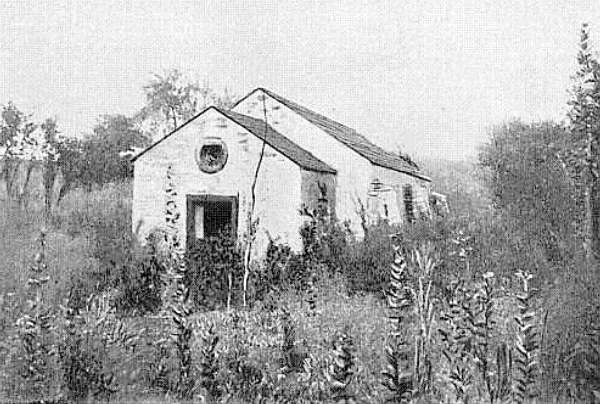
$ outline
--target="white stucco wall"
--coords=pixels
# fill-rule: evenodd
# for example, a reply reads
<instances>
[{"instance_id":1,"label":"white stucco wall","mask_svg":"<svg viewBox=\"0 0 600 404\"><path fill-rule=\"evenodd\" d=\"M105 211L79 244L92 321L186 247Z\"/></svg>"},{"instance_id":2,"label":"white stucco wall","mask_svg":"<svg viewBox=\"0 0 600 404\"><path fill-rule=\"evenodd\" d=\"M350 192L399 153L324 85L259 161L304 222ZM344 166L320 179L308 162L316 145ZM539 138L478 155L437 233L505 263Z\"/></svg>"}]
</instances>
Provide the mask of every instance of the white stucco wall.
<instances>
[{"instance_id":1,"label":"white stucco wall","mask_svg":"<svg viewBox=\"0 0 600 404\"><path fill-rule=\"evenodd\" d=\"M406 219L406 213L403 198L403 189L404 185L408 184L412 185L413 193L413 203L415 216L418 217L420 211L429 211L429 205L428 199L430 187L430 183L426 181L410 175L393 170L374 165L371 166L371 176L372 180L378 179L382 183L384 188L392 188L388 193L381 193L381 203L393 203L394 198L397 201L395 210L390 209L390 222L395 223L403 223Z\"/></svg>"},{"instance_id":2,"label":"white stucco wall","mask_svg":"<svg viewBox=\"0 0 600 404\"><path fill-rule=\"evenodd\" d=\"M181 217L179 224L181 234L185 240L186 216L186 194L199 195L204 194L238 196L238 236L242 235L247 229L247 212L250 205L251 184L261 151L262 141L214 109L209 110L150 150L135 161L132 217L134 230L139 226L139 236L142 241L154 228L165 226L165 191L167 166L171 165L178 198L177 203ZM301 240L298 231L302 221L298 213L300 205L301 180L300 167L267 145L256 187L256 203L254 216L260 219L254 251L255 256L262 255L267 245L267 232L285 242L296 250L301 250ZM206 174L199 170L194 158L194 151L204 137L219 137L226 143L228 150L228 162L222 170L214 174Z\"/></svg>"},{"instance_id":3,"label":"white stucco wall","mask_svg":"<svg viewBox=\"0 0 600 404\"><path fill-rule=\"evenodd\" d=\"M268 123L276 130L321 160L337 170L336 205L335 209L337 218L341 221L350 220L352 224L352 229L359 237L363 234L358 213L358 198L365 204L371 176L371 163L355 152L315 126L310 123L282 104L260 91L256 91L233 109L237 112L260 119L264 119L262 96L266 96L265 102L266 106Z\"/></svg>"}]
</instances>

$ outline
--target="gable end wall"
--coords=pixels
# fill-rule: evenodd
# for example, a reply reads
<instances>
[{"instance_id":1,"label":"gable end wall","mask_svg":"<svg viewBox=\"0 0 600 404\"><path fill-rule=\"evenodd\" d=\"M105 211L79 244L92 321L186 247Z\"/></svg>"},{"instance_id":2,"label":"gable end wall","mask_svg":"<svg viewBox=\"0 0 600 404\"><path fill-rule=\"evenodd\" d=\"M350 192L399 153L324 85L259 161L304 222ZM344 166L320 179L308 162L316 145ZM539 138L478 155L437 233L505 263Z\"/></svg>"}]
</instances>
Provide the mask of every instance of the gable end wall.
<instances>
[{"instance_id":1,"label":"gable end wall","mask_svg":"<svg viewBox=\"0 0 600 404\"><path fill-rule=\"evenodd\" d=\"M181 215L179 223L180 234L185 241L186 211L186 195L221 195L238 197L238 237L247 229L247 220L251 197L251 186L262 146L262 141L234 122L226 118L216 110L209 110L202 115L143 155L134 164L134 182L132 215L134 231L139 228L139 237L142 242L153 229L165 227L166 179L167 166L172 165L173 177L178 195L176 202ZM279 237L297 251L301 248L299 229L301 221L298 211L300 207L301 171L297 165L271 147L267 146L256 186L255 218L260 218L254 253L258 255L265 251L268 240L267 232L272 237ZM214 174L206 174L199 170L194 158L194 151L204 137L218 137L224 140L228 149L228 161L222 171Z\"/></svg>"},{"instance_id":2,"label":"gable end wall","mask_svg":"<svg viewBox=\"0 0 600 404\"><path fill-rule=\"evenodd\" d=\"M337 217L341 221L350 220L352 229L360 238L363 233L358 212L359 208L359 200L364 204L367 194L371 177L371 163L363 157L306 120L281 103L260 91L256 91L245 99L234 108L236 112L264 120L263 101L264 96L268 123L276 130L327 164L337 170L336 181L337 187L335 209Z\"/></svg>"}]
</instances>

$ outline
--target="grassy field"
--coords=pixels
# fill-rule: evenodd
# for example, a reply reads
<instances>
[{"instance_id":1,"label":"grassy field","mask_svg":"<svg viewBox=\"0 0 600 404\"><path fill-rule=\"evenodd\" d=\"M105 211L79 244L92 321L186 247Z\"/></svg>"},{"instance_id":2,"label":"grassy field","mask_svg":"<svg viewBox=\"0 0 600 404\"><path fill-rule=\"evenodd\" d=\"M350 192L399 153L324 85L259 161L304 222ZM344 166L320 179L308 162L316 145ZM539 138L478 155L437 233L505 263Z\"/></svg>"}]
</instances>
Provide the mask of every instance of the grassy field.
<instances>
[{"instance_id":1,"label":"grassy field","mask_svg":"<svg viewBox=\"0 0 600 404\"><path fill-rule=\"evenodd\" d=\"M393 359L385 351L391 344L394 325L389 313L400 313L377 293L360 292L343 271L327 273L300 288L288 287L271 293L265 301L255 301L250 308L233 307L231 311L198 311L185 315L185 301L168 298L160 310L142 315L115 310L113 303L119 288L127 286L121 278L97 293L98 299L83 303L76 318L62 307L74 285L97 282L96 274L110 262L131 259L121 251L128 243L131 185L123 182L90 191L72 190L46 223L41 216L41 201L34 197L26 210L3 202L0 217L0 278L0 395L0 402L33 400L41 397L62 397L68 401L149 403L154 402L342 402L342 394L364 403L388 402L395 393L382 384L382 371L389 370ZM426 266L407 256L411 278L403 280L416 294L410 305L415 314L401 325L408 344L395 347L398 368L427 384L412 402L475 403L491 402L485 380L517 392L521 378L514 369L502 385L499 375L506 370L497 358L504 341L515 356L518 338L526 338L512 319L520 314L516 294L523 293L517 280L504 284L479 267L473 279L464 278L466 293L475 293L456 304L468 316L470 303L490 310L490 327L480 329L487 342L462 365L446 360L446 355L456 360L461 356L456 342L447 345L439 331L462 324L459 318L454 324L443 317L453 307L449 294L451 264L463 268L464 262L455 256L438 257L438 273L428 275ZM533 350L543 366L536 371L537 399L529 400L529 385L523 400L511 393L505 402L589 402L591 396L580 395L582 374L558 365L547 369L549 361L570 361L557 353L569 348L560 328L545 331L555 316L561 325L570 321L559 308L544 320L544 307L522 309L538 322L531 327L545 335L543 352ZM489 201L472 165L454 162L445 170L442 162L430 162L439 191L449 195L451 208L458 216L488 209ZM34 299L28 284L39 248L39 234L43 228L46 235L45 271L51 280L43 289L43 305L53 314L53 326L44 331L43 322L28 331L14 325L24 312L36 319L36 311L26 304ZM43 354L43 366L36 362L43 344L27 350L27 331L57 349L57 355ZM39 374L44 375L41 391L34 378L21 375L27 363L40 367ZM458 365L471 379L461 383L465 395L461 398L456 386L460 384L452 372ZM453 236L450 246L469 247L446 230L436 228L438 239ZM564 287L554 303L566 302L560 296L577 295L580 286ZM488 311L473 309L473 317L479 325ZM422 365L412 369L408 362L418 351ZM548 378L551 372L568 375L554 385ZM186 378L194 380L191 391L181 392ZM576 391L570 396L563 392L558 400L559 385ZM489 361L489 370L481 372L481 360ZM342 387L334 381L336 376L347 377ZM368 250L356 247L355 255L368 255ZM386 277L393 272L389 262L385 264ZM571 297L568 305L578 306L578 298ZM427 284L436 293L426 298ZM186 357L191 364L186 375ZM218 338L211 352L211 340Z\"/></svg>"}]
</instances>

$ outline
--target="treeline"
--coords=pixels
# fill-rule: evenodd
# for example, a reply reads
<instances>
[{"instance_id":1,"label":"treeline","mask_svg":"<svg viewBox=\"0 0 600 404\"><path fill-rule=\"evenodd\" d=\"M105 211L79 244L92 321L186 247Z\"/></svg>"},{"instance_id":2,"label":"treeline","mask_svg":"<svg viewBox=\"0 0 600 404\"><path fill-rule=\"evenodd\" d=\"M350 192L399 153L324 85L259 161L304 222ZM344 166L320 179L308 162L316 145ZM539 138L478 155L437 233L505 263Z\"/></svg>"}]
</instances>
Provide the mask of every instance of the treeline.
<instances>
[{"instance_id":1,"label":"treeline","mask_svg":"<svg viewBox=\"0 0 600 404\"><path fill-rule=\"evenodd\" d=\"M556 264L572 258L575 251L582 250L588 264L595 266L600 253L600 125L600 64L597 57L591 50L587 25L583 25L577 58L578 68L572 78L573 82L567 120L562 123L547 122L526 124L520 121L514 121L494 128L490 142L481 151L479 164L487 170L486 185L490 191L495 211L501 215L508 229L514 230L513 234L519 234L523 241L536 240L550 262Z\"/></svg>"},{"instance_id":2,"label":"treeline","mask_svg":"<svg viewBox=\"0 0 600 404\"><path fill-rule=\"evenodd\" d=\"M41 168L45 211L49 213L53 204L58 204L70 189L81 186L90 189L94 186L129 178L133 175L130 159L135 152L150 145L152 141L166 134L210 105L231 106L233 98L226 90L219 95L205 82L201 84L188 79L180 71L172 70L163 75L155 75L143 88L146 99L145 105L132 116L117 114L102 115L90 133L79 136L63 133L56 118L48 118L42 122L36 122L31 114L27 114L10 101L1 107L0 126L0 153L1 177L5 187L5 198L26 207L32 191L31 179L34 171Z\"/></svg>"}]
</instances>

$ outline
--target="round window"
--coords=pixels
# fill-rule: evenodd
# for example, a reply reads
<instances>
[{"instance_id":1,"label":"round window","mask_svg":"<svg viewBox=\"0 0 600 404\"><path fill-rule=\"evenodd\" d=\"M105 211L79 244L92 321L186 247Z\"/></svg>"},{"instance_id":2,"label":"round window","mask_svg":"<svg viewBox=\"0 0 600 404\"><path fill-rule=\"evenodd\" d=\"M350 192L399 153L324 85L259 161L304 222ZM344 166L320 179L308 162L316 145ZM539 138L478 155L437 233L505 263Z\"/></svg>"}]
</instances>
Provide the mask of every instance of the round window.
<instances>
[{"instance_id":1,"label":"round window","mask_svg":"<svg viewBox=\"0 0 600 404\"><path fill-rule=\"evenodd\" d=\"M195 159L197 164L201 171L211 174L222 170L226 163L228 158L227 148L224 142L219 139L209 139L211 140L206 140L202 146L196 148L195 153Z\"/></svg>"}]
</instances>

